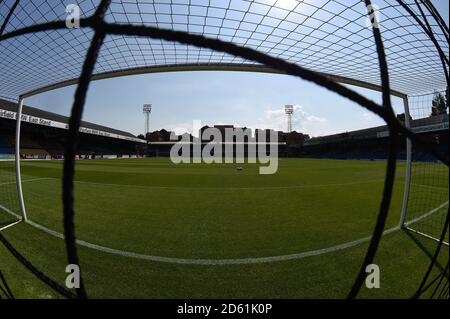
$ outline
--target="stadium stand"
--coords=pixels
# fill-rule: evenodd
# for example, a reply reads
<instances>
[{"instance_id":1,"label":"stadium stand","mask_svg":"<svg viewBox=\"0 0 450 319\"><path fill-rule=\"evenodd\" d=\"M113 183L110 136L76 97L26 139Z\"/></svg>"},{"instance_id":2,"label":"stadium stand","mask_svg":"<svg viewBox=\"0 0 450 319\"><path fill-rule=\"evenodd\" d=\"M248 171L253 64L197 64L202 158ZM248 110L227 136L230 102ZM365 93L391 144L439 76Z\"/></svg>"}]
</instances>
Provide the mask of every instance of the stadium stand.
<instances>
[{"instance_id":1,"label":"stadium stand","mask_svg":"<svg viewBox=\"0 0 450 319\"><path fill-rule=\"evenodd\" d=\"M12 146L11 148L11 144L9 140L8 141L8 137L6 134L2 134L1 129L0 132L0 161L1 159L5 159L12 158L10 157L14 154L14 150Z\"/></svg>"},{"instance_id":2,"label":"stadium stand","mask_svg":"<svg viewBox=\"0 0 450 319\"><path fill-rule=\"evenodd\" d=\"M379 160L387 158L388 137L389 135L387 126L379 126L371 128L313 138L305 141L305 146L294 150L295 156L301 156L321 158L350 159L360 159ZM411 121L412 130L416 132L430 144L435 144L443 154L449 155L448 142L448 114L439 114ZM413 149L412 159L416 161L436 161L435 157L419 147ZM406 160L406 144L404 139L400 143L398 159L402 160Z\"/></svg>"},{"instance_id":3,"label":"stadium stand","mask_svg":"<svg viewBox=\"0 0 450 319\"><path fill-rule=\"evenodd\" d=\"M312 138L301 133L294 132L288 133L278 132L279 140L278 155L282 157L308 157L317 158L383 160L387 158L388 136L388 126L380 126L371 128ZM170 150L175 141L170 141L170 131L165 130L155 131L147 134L148 144L129 133L111 128L83 121L79 157L83 158L135 156L139 155L156 156L170 156ZM67 117L37 109L29 106L24 106L24 115L30 117L22 124L21 153L22 158L57 159L63 158ZM411 121L411 127L431 144L435 144L444 154L448 154L448 114L439 114ZM17 106L13 103L0 99L0 153L2 157L11 156L14 152L14 141L15 120L11 114L15 111ZM412 155L413 160L420 161L433 161L437 160L431 154L419 148L415 148ZM399 160L406 160L406 144L403 139L400 144ZM60 123L59 127L55 127L55 123Z\"/></svg>"}]
</instances>

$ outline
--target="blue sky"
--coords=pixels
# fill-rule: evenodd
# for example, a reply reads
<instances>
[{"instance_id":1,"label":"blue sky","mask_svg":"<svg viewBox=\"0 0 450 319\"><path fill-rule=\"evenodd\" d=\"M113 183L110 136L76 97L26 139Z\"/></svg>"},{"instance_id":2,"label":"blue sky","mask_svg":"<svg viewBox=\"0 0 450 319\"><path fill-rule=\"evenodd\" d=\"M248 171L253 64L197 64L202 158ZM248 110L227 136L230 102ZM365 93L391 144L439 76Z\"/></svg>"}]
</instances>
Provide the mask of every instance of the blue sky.
<instances>
[{"instance_id":1,"label":"blue sky","mask_svg":"<svg viewBox=\"0 0 450 319\"><path fill-rule=\"evenodd\" d=\"M92 82L89 92L83 119L89 121L138 134L144 131L144 119L142 113L142 103L153 103L150 126L151 130L166 128L180 133L191 128L193 120L200 120L206 125L221 124L231 124L256 128L271 128L284 131L287 125L283 109L285 104L292 104L296 106L293 125L293 129L313 136L317 136L369 127L382 124L381 120L364 109L320 87L289 76L257 73L204 71L152 74L123 77ZM35 96L26 100L26 104L68 116L72 104L75 87L71 86ZM448 22L448 0L433 1ZM381 96L378 92L353 88L373 100L380 103ZM399 98L393 98L394 109L402 113L403 103Z\"/></svg>"}]
</instances>

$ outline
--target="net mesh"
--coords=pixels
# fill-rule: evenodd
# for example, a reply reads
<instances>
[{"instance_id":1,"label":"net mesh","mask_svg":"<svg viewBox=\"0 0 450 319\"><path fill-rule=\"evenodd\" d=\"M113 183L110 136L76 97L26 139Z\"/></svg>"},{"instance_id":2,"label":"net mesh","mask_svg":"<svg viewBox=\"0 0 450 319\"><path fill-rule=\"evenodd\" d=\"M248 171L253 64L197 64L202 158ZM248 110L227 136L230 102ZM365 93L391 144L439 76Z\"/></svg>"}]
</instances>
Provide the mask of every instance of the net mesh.
<instances>
[{"instance_id":1,"label":"net mesh","mask_svg":"<svg viewBox=\"0 0 450 319\"><path fill-rule=\"evenodd\" d=\"M359 104L383 118L391 130L385 188L372 239L360 271L348 297L356 297L365 277L365 267L373 261L385 224L391 198L397 152L396 137L399 133L409 138L444 163L448 173L448 158L437 147L418 138L419 132L411 133L395 120L388 97L392 89L402 94L415 95L441 90L448 86L448 28L427 0L376 1L382 32L368 20L367 7L372 1L350 0L346 1L326 0L163 0L134 2L130 1L79 1L82 29L67 29L64 22L66 15L63 3L43 0L28 2L5 0L0 2L0 96L14 99L21 95L28 95L71 83L78 85L73 106L65 152L65 165L63 189L65 238L69 263L79 264L75 242L73 199L74 156L80 122L87 90L92 76L112 76L126 70L161 68L177 70L176 66L234 66L261 65L311 81L335 92ZM374 103L318 72L349 78L362 84L373 84L383 91L383 107ZM436 283L434 296L448 298L448 265L429 283L430 275L442 246L441 240L415 297ZM424 180L413 180L416 184L428 189L441 189L447 185L435 182L434 176L442 176L440 168L418 161L413 178L419 178L423 170ZM71 298L75 296L41 272L22 256L0 233L0 239L10 252L40 279L65 296ZM440 202L441 194L428 191L427 197L410 205L420 213ZM86 294L84 286L77 289L76 297L85 298ZM448 212L440 232L448 225ZM412 110L426 107L412 104Z\"/></svg>"},{"instance_id":2,"label":"net mesh","mask_svg":"<svg viewBox=\"0 0 450 319\"><path fill-rule=\"evenodd\" d=\"M407 214L405 221L406 225L412 229L439 240L443 228L445 225L445 220L449 205L449 172L448 167L416 145L412 150L412 156L410 190ZM445 152L446 147L448 152L448 106L445 97L446 92L436 92L432 94L421 95L409 97L409 104L413 130L420 131L420 134L426 136L428 143L435 146ZM441 96L442 106L440 110L433 110L433 107L439 99ZM445 240L448 242L448 233Z\"/></svg>"},{"instance_id":3,"label":"net mesh","mask_svg":"<svg viewBox=\"0 0 450 319\"><path fill-rule=\"evenodd\" d=\"M14 146L14 138L2 127L0 127L0 229L5 228L13 222L17 220L18 217L19 207L15 169L15 160L13 144Z\"/></svg>"},{"instance_id":4,"label":"net mesh","mask_svg":"<svg viewBox=\"0 0 450 319\"><path fill-rule=\"evenodd\" d=\"M337 1L323 0L232 0L157 0L153 1L113 1L105 15L105 20L112 23L150 26L164 29L188 32L241 45L317 71L380 85L379 73L374 71L378 65L378 59L364 1L358 0ZM77 78L94 31L88 28L50 30L27 34L0 42L0 95L14 97L53 84ZM407 94L416 94L441 89L446 85L439 56L432 42L413 18L396 1L376 1L383 30L382 34L389 66L392 89ZM142 37L110 34L106 37L95 66L93 74L100 74L138 68L189 65L254 65L258 63L225 53L176 42ZM37 24L64 19L67 15L64 2L38 0L18 3L4 29L6 34ZM437 41L448 57L448 42L444 33L429 12L425 11ZM80 17L85 18L92 15L100 1L79 1ZM4 22L15 1L7 0L0 4L0 26ZM408 0L409 7L421 17L414 0ZM427 78L426 82L417 81L418 77Z\"/></svg>"}]
</instances>

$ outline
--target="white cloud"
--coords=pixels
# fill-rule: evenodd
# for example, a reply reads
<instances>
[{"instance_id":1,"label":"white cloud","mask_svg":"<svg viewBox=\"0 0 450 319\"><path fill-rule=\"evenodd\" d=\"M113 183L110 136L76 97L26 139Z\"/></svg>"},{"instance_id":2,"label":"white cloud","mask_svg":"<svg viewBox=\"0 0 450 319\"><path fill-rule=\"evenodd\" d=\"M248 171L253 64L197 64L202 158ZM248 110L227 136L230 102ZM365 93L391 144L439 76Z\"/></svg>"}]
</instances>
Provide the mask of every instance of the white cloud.
<instances>
[{"instance_id":1,"label":"white cloud","mask_svg":"<svg viewBox=\"0 0 450 319\"><path fill-rule=\"evenodd\" d=\"M164 125L165 126L158 129L162 129L162 128L166 129L166 130L175 132L175 134L179 135L183 134L187 132L191 134L192 134L193 130L193 122L179 122L181 123L176 123Z\"/></svg>"},{"instance_id":2,"label":"white cloud","mask_svg":"<svg viewBox=\"0 0 450 319\"><path fill-rule=\"evenodd\" d=\"M325 118L310 114L305 111L303 107L299 105L294 105L294 112L292 116L292 129L299 132L316 136L330 133L327 126L329 121ZM253 124L247 125L241 125L244 126L250 127L254 129L258 128L263 129L271 129L283 131L287 131L287 116L285 113L284 107L277 109L264 110L262 116L258 118Z\"/></svg>"},{"instance_id":3,"label":"white cloud","mask_svg":"<svg viewBox=\"0 0 450 319\"><path fill-rule=\"evenodd\" d=\"M283 107L275 109L265 109L260 116L256 118L253 122L246 120L242 122L239 121L234 123L230 122L216 121L212 123L208 122L202 122L200 126L207 125L233 124L239 127L247 127L253 129L272 129L280 131L287 131L287 116ZM326 118L307 113L301 105L295 105L292 117L292 130L313 136L319 136L333 133ZM197 137L197 132L193 132L193 122L179 122L162 125L166 130L173 131L179 135L188 132Z\"/></svg>"}]
</instances>

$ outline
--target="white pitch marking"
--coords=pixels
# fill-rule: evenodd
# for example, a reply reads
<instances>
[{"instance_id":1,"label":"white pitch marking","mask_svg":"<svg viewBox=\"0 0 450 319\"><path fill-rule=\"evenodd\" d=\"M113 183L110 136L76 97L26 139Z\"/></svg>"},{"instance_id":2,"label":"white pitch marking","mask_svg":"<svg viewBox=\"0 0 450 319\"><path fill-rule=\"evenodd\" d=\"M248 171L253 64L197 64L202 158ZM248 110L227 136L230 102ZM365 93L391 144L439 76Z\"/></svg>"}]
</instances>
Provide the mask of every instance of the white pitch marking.
<instances>
[{"instance_id":1,"label":"white pitch marking","mask_svg":"<svg viewBox=\"0 0 450 319\"><path fill-rule=\"evenodd\" d=\"M81 240L76 240L76 243L80 246L86 247L103 252L122 256L144 260L169 263L180 264L205 265L223 265L246 264L264 263L291 260L320 255L345 249L370 241L372 236L369 236L353 241L326 248L298 253L292 254L275 256L246 258L230 259L194 259L170 257L156 256L137 253L106 247ZM64 235L60 233L30 220L26 221L26 223L48 234L61 239L64 239ZM391 233L400 229L398 226L383 231L383 235Z\"/></svg>"},{"instance_id":2,"label":"white pitch marking","mask_svg":"<svg viewBox=\"0 0 450 319\"><path fill-rule=\"evenodd\" d=\"M21 216L15 213L9 209L1 205L0 206L0 210L2 210L11 215L17 218L21 219Z\"/></svg>"},{"instance_id":3,"label":"white pitch marking","mask_svg":"<svg viewBox=\"0 0 450 319\"><path fill-rule=\"evenodd\" d=\"M5 226L0 228L0 231L2 231L17 224L21 222L23 220L19 220L12 222L9 224Z\"/></svg>"},{"instance_id":4,"label":"white pitch marking","mask_svg":"<svg viewBox=\"0 0 450 319\"><path fill-rule=\"evenodd\" d=\"M431 215L440 210L449 204L449 201L447 201L437 207L422 215L409 221L404 223L406 227L417 222Z\"/></svg>"},{"instance_id":5,"label":"white pitch marking","mask_svg":"<svg viewBox=\"0 0 450 319\"><path fill-rule=\"evenodd\" d=\"M45 180L50 180L55 178L38 178L34 179L22 180L22 184L24 182L31 182ZM12 184L16 184L16 181L14 181L10 182L0 183L0 186L8 185Z\"/></svg>"},{"instance_id":6,"label":"white pitch marking","mask_svg":"<svg viewBox=\"0 0 450 319\"><path fill-rule=\"evenodd\" d=\"M238 191L241 190L267 190L290 189L319 188L324 188L329 187L340 186L355 185L372 183L385 181L382 179L377 179L375 180L370 180L354 182L344 183L323 184L311 185L280 186L268 187L188 187L166 186L155 186L133 185L122 184L104 183L84 181L80 181L74 180L75 183L86 184L98 185L129 188L152 189L175 190L193 191L202 190L220 191L227 190L233 191L234 190ZM45 178L48 180L58 180L55 178Z\"/></svg>"},{"instance_id":7,"label":"white pitch marking","mask_svg":"<svg viewBox=\"0 0 450 319\"><path fill-rule=\"evenodd\" d=\"M442 186L444 187L430 185L420 184L415 183L411 183L411 185L415 185L414 186L427 188L443 190L448 190L448 186Z\"/></svg>"},{"instance_id":8,"label":"white pitch marking","mask_svg":"<svg viewBox=\"0 0 450 319\"><path fill-rule=\"evenodd\" d=\"M367 236L356 240L333 246L321 249L286 255L263 257L244 258L232 259L193 259L170 257L156 256L143 254L120 250L103 246L80 240L75 241L79 245L107 253L144 260L180 264L211 265L253 264L291 260L320 255L345 249L370 241L373 236ZM57 238L64 239L64 235L32 221L28 219L27 223L34 227L43 231ZM449 203L448 201L431 210L420 217L423 218L432 214L439 210ZM392 233L401 229L399 225L388 229L383 232L383 236Z\"/></svg>"}]
</instances>

